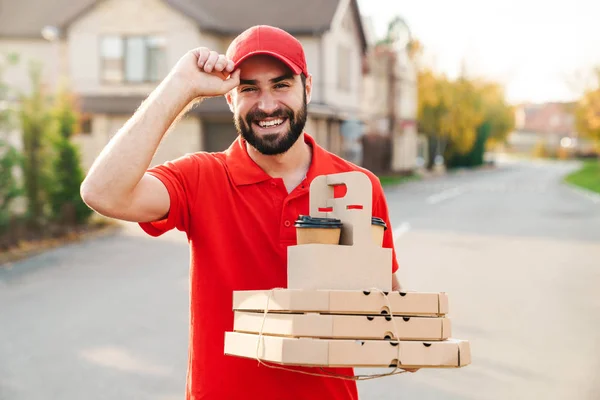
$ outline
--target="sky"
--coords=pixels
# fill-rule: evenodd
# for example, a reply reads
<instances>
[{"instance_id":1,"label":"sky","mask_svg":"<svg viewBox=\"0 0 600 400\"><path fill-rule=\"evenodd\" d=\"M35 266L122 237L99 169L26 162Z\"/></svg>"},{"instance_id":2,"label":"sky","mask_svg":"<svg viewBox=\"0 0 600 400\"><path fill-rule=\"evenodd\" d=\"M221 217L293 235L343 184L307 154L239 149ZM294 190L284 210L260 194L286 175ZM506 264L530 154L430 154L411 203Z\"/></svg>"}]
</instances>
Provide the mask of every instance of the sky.
<instances>
[{"instance_id":1,"label":"sky","mask_svg":"<svg viewBox=\"0 0 600 400\"><path fill-rule=\"evenodd\" d=\"M406 21L413 35L423 43L427 57L435 69L453 78L458 74L463 61L468 74L494 80L504 85L507 99L512 103L528 102L569 101L577 98L591 71L596 66L600 66L600 25L597 21L600 10L600 0L389 0L358 0L362 15L371 17L377 34L383 35L391 18L397 14Z\"/></svg>"}]
</instances>

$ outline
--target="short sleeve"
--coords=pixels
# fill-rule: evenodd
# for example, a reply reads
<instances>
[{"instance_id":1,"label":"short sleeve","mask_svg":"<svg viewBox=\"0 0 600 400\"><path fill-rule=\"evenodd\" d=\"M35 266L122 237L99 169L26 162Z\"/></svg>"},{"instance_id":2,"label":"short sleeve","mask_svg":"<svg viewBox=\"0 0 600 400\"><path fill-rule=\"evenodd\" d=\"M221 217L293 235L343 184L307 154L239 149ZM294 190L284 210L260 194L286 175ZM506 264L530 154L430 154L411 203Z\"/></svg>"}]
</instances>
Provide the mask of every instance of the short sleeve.
<instances>
[{"instance_id":1,"label":"short sleeve","mask_svg":"<svg viewBox=\"0 0 600 400\"><path fill-rule=\"evenodd\" d=\"M147 170L147 173L159 179L165 186L169 194L170 202L170 206L168 214L163 219L150 222L143 222L139 223L140 227L147 233L152 236L159 236L175 228L188 234L190 226L190 210L192 210L198 190L200 177L199 171L200 167L198 157L192 154L188 154L179 158L154 167Z\"/></svg>"},{"instance_id":2,"label":"short sleeve","mask_svg":"<svg viewBox=\"0 0 600 400\"><path fill-rule=\"evenodd\" d=\"M388 206L383 189L377 177L376 180L373 184L373 208L372 210L373 216L383 219L387 227L387 228L384 232L383 242L382 246L385 248L392 248L392 273L395 273L399 267L394 240L393 230L390 219Z\"/></svg>"}]
</instances>

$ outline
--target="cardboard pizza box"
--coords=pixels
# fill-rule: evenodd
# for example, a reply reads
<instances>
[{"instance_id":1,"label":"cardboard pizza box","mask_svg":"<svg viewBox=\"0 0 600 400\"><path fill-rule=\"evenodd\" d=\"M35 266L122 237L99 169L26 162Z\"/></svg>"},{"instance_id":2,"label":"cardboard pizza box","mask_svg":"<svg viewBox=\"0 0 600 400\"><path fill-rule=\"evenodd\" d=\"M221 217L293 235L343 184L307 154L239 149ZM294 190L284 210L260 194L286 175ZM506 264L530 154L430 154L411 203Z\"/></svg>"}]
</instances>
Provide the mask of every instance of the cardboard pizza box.
<instances>
[{"instance_id":1,"label":"cardboard pizza box","mask_svg":"<svg viewBox=\"0 0 600 400\"><path fill-rule=\"evenodd\" d=\"M453 338L442 341L403 341L294 338L271 336L261 336L254 334L231 332L226 332L225 339L225 354L235 356L258 359L284 365L322 366L335 367L393 367L397 365L401 368L455 368L467 366L471 361L470 346L468 341Z\"/></svg>"},{"instance_id":2,"label":"cardboard pizza box","mask_svg":"<svg viewBox=\"0 0 600 400\"><path fill-rule=\"evenodd\" d=\"M429 316L438 317L448 314L448 295L443 292L408 292L394 291L383 293L379 291L359 290L311 290L289 289L276 289L272 290L233 291L233 310L264 311L268 307L269 312L304 313L312 312L317 313L342 314L390 314L390 307L392 315L413 316Z\"/></svg>"},{"instance_id":3,"label":"cardboard pizza box","mask_svg":"<svg viewBox=\"0 0 600 400\"><path fill-rule=\"evenodd\" d=\"M234 325L233 330L237 332L282 336L345 339L370 339L379 340L396 338L402 340L427 340L436 341L448 339L451 335L450 319L442 317L419 317L380 315L376 316L368 315L338 315L309 313L305 314L282 314L236 311L234 317Z\"/></svg>"},{"instance_id":4,"label":"cardboard pizza box","mask_svg":"<svg viewBox=\"0 0 600 400\"><path fill-rule=\"evenodd\" d=\"M334 218L340 220L342 224L340 232L339 244L324 244L318 243L300 244L288 247L288 288L295 289L359 290L373 288L390 291L392 283L392 250L374 243L372 231L372 185L368 176L361 172L354 171L342 173L318 176L310 183L309 202L310 218ZM343 197L334 197L334 186L344 185L347 191Z\"/></svg>"}]
</instances>

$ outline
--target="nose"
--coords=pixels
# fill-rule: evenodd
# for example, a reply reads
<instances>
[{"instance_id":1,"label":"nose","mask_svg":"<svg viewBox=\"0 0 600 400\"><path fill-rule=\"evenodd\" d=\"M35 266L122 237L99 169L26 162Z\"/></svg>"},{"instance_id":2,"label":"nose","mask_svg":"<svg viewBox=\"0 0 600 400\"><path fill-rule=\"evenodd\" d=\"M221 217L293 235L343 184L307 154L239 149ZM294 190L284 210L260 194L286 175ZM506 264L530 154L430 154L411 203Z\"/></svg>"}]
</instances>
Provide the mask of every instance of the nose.
<instances>
[{"instance_id":1,"label":"nose","mask_svg":"<svg viewBox=\"0 0 600 400\"><path fill-rule=\"evenodd\" d=\"M262 93L258 103L258 108L262 111L268 114L273 113L278 107L277 102L275 98L270 92L266 91Z\"/></svg>"}]
</instances>

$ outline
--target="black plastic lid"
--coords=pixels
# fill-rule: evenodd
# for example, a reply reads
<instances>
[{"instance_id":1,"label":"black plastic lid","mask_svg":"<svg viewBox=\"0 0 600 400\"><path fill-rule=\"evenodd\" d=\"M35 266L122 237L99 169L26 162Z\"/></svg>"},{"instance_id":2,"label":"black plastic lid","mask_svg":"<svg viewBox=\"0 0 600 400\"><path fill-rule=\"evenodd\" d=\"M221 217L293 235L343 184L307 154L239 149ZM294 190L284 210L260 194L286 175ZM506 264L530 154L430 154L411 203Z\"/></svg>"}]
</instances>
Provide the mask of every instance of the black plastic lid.
<instances>
[{"instance_id":1,"label":"black plastic lid","mask_svg":"<svg viewBox=\"0 0 600 400\"><path fill-rule=\"evenodd\" d=\"M385 230L386 228L387 230L387 226L384 220L378 217L372 217L372 224L375 225L383 226Z\"/></svg>"},{"instance_id":2,"label":"black plastic lid","mask_svg":"<svg viewBox=\"0 0 600 400\"><path fill-rule=\"evenodd\" d=\"M334 228L338 228L342 226L341 220L334 218L321 218L308 216L304 215L300 215L296 221L295 226L298 227L313 227Z\"/></svg>"}]
</instances>

